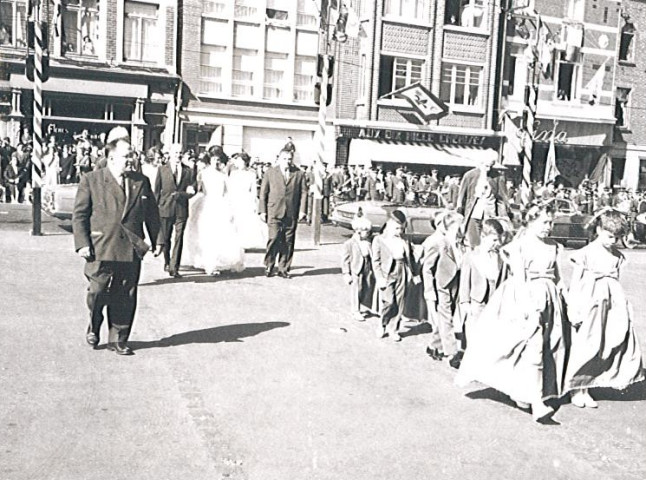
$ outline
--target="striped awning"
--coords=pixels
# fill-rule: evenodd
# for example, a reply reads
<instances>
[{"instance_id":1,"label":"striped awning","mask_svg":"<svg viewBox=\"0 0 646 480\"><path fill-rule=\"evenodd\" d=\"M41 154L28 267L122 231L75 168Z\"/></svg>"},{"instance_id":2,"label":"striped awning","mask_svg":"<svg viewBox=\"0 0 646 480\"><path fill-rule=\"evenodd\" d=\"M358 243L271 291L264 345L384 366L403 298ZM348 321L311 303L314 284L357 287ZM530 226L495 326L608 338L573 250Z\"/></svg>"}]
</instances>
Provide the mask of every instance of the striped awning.
<instances>
[{"instance_id":1,"label":"striped awning","mask_svg":"<svg viewBox=\"0 0 646 480\"><path fill-rule=\"evenodd\" d=\"M475 146L419 143L415 142L409 143L381 140L352 139L350 145L348 165L362 165L369 166L374 163L387 162L392 163L457 166L464 167L474 167L484 160L489 159L496 161L499 153L494 149Z\"/></svg>"}]
</instances>

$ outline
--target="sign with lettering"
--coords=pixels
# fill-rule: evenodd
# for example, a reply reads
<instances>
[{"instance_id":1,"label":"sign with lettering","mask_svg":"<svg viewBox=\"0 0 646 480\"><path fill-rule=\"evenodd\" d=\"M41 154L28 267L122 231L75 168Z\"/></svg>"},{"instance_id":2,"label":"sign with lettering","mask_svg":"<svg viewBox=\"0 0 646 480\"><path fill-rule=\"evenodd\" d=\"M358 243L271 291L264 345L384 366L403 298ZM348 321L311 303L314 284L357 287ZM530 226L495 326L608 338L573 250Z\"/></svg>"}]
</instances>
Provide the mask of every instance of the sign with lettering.
<instances>
[{"instance_id":1,"label":"sign with lettering","mask_svg":"<svg viewBox=\"0 0 646 480\"><path fill-rule=\"evenodd\" d=\"M467 146L482 147L497 147L500 143L500 138L483 135L474 135L425 131L415 131L397 130L385 128L349 126L340 126L340 136L352 139L363 139L400 142Z\"/></svg>"}]
</instances>

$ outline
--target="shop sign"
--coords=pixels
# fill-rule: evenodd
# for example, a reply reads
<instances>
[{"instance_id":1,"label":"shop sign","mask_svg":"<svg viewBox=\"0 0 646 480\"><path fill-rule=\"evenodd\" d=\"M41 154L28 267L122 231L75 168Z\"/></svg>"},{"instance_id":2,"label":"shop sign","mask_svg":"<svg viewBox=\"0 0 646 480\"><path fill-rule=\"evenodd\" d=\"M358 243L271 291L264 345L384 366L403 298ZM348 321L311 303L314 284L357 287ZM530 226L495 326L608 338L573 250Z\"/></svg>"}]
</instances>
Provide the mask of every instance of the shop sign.
<instances>
[{"instance_id":1,"label":"shop sign","mask_svg":"<svg viewBox=\"0 0 646 480\"><path fill-rule=\"evenodd\" d=\"M402 142L454 145L482 147L492 142L498 143L497 139L493 137L481 135L472 135L445 133L422 131L408 131L369 127L341 126L340 131L342 137L350 138Z\"/></svg>"}]
</instances>

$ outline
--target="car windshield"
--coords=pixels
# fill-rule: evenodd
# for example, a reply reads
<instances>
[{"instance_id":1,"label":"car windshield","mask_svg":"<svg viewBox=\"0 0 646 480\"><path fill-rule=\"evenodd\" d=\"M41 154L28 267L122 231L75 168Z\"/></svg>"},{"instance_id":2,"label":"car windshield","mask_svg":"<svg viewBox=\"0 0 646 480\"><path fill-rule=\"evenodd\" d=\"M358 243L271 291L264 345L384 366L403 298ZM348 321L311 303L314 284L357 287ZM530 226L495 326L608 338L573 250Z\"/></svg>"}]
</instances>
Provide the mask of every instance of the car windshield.
<instances>
[{"instance_id":1,"label":"car windshield","mask_svg":"<svg viewBox=\"0 0 646 480\"><path fill-rule=\"evenodd\" d=\"M404 205L410 207L436 207L441 208L445 206L446 204L441 194L434 192L419 192L421 193L408 194L403 204Z\"/></svg>"}]
</instances>

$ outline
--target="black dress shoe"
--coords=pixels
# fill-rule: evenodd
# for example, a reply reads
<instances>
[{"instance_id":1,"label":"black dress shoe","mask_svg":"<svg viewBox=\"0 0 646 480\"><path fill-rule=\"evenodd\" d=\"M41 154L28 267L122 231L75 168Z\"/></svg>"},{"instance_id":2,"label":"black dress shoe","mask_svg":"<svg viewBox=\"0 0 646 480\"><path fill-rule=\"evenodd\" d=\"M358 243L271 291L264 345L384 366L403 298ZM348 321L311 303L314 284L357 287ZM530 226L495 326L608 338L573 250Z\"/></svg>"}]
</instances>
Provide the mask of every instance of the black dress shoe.
<instances>
[{"instance_id":1,"label":"black dress shoe","mask_svg":"<svg viewBox=\"0 0 646 480\"><path fill-rule=\"evenodd\" d=\"M434 360L441 361L444 356L444 354L437 349L432 349L428 346L426 349L427 356L428 355Z\"/></svg>"},{"instance_id":2,"label":"black dress shoe","mask_svg":"<svg viewBox=\"0 0 646 480\"><path fill-rule=\"evenodd\" d=\"M108 350L113 351L118 355L128 356L129 355L133 355L133 353L132 349L122 342L118 342L114 343L109 343L107 347Z\"/></svg>"},{"instance_id":3,"label":"black dress shoe","mask_svg":"<svg viewBox=\"0 0 646 480\"><path fill-rule=\"evenodd\" d=\"M182 278L182 275L180 274L176 271L169 270L169 275L174 278Z\"/></svg>"},{"instance_id":4,"label":"black dress shoe","mask_svg":"<svg viewBox=\"0 0 646 480\"><path fill-rule=\"evenodd\" d=\"M291 279L291 275L286 271L280 271L276 274L280 277L286 279Z\"/></svg>"},{"instance_id":5,"label":"black dress shoe","mask_svg":"<svg viewBox=\"0 0 646 480\"><path fill-rule=\"evenodd\" d=\"M449 358L449 364L452 368L457 369L459 369L461 364L461 356L457 354Z\"/></svg>"},{"instance_id":6,"label":"black dress shoe","mask_svg":"<svg viewBox=\"0 0 646 480\"><path fill-rule=\"evenodd\" d=\"M98 335L92 332L87 332L89 333L86 333L86 343L94 348L96 348L99 343L99 339Z\"/></svg>"},{"instance_id":7,"label":"black dress shoe","mask_svg":"<svg viewBox=\"0 0 646 480\"><path fill-rule=\"evenodd\" d=\"M273 274L273 268L270 267L265 269L265 276L267 277L271 277Z\"/></svg>"}]
</instances>

